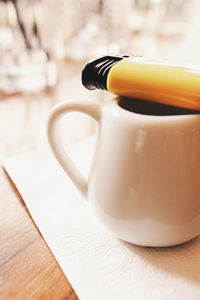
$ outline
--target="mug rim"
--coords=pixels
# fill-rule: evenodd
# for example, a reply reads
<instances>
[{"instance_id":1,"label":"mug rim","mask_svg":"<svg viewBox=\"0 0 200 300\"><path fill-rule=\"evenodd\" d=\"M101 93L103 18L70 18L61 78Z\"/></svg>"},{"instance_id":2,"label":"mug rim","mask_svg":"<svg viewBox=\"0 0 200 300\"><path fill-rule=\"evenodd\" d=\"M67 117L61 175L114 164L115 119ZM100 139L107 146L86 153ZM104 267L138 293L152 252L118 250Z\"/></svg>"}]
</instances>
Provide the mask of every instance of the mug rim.
<instances>
[{"instance_id":1,"label":"mug rim","mask_svg":"<svg viewBox=\"0 0 200 300\"><path fill-rule=\"evenodd\" d=\"M137 117L138 120L147 121L169 122L173 120L174 121L182 121L184 120L200 118L200 113L189 114L171 115L152 115L142 114L130 111L123 108L119 105L119 101L120 97L114 97L116 98L112 98L111 101L108 102L108 106L109 106L113 109L114 107L115 113L119 113L123 115L125 117L135 121L135 118L132 118L132 114L136 117Z\"/></svg>"}]
</instances>

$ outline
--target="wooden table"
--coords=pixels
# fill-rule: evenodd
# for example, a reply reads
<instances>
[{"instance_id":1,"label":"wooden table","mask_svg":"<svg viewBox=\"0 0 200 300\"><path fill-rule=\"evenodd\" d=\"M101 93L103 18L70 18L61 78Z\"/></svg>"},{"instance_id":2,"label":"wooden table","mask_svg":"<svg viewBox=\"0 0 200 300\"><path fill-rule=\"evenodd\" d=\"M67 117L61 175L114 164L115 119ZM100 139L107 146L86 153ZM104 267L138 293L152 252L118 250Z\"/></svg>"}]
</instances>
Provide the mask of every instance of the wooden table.
<instances>
[{"instance_id":1,"label":"wooden table","mask_svg":"<svg viewBox=\"0 0 200 300\"><path fill-rule=\"evenodd\" d=\"M4 300L41 299L57 299L66 299L73 300L78 299L51 252L39 232L25 207L24 203L18 192L1 167L0 170L0 229L0 299Z\"/></svg>"}]
</instances>

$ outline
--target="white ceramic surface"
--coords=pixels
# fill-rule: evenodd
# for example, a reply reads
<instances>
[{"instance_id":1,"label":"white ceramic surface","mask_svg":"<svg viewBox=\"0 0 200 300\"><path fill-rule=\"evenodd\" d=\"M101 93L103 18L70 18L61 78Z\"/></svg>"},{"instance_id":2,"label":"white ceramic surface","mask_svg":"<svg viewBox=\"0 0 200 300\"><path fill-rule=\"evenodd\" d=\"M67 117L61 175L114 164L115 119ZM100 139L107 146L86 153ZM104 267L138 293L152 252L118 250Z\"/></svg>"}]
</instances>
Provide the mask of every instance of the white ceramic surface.
<instances>
[{"instance_id":1,"label":"white ceramic surface","mask_svg":"<svg viewBox=\"0 0 200 300\"><path fill-rule=\"evenodd\" d=\"M189 240L198 235L200 230L200 182L199 178L200 162L200 115L148 116L135 113L122 109L115 101L111 101L102 107L96 104L76 102L59 104L51 113L48 125L48 137L54 153L61 165L80 191L89 201L102 222L121 239L136 244L146 246L167 246L179 244ZM89 115L99 122L100 127L98 140L88 183L70 159L62 146L58 137L57 122L63 114L71 111L79 111Z\"/></svg>"}]
</instances>

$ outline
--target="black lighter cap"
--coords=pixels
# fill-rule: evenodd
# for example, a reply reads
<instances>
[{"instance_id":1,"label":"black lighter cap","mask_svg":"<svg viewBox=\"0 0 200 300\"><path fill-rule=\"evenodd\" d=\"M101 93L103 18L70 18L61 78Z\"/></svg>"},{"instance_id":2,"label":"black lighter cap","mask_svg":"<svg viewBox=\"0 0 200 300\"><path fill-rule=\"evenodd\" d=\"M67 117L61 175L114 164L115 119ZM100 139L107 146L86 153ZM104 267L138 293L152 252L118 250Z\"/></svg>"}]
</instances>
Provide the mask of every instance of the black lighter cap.
<instances>
[{"instance_id":1,"label":"black lighter cap","mask_svg":"<svg viewBox=\"0 0 200 300\"><path fill-rule=\"evenodd\" d=\"M123 56L119 57L115 56L105 56L100 58L93 61L88 62L84 67L82 71L82 83L87 89L91 90L96 89L100 89L107 90L107 77L110 70L113 65L120 61L125 57L127 57L128 56Z\"/></svg>"}]
</instances>

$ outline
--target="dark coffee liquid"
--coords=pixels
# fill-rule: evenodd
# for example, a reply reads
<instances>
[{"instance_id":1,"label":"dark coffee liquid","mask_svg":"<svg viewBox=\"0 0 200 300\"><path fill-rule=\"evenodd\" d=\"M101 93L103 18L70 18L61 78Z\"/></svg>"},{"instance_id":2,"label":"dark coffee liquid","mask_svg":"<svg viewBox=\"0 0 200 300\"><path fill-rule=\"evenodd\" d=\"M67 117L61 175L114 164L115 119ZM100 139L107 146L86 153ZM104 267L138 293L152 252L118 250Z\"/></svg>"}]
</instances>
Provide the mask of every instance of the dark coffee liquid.
<instances>
[{"instance_id":1,"label":"dark coffee liquid","mask_svg":"<svg viewBox=\"0 0 200 300\"><path fill-rule=\"evenodd\" d=\"M137 99L135 99L122 97L118 99L118 102L119 106L126 110L140 114L149 115L165 116L174 115L195 114L199 114L200 112L200 111L195 110L191 110L177 107L148 101Z\"/></svg>"}]
</instances>

